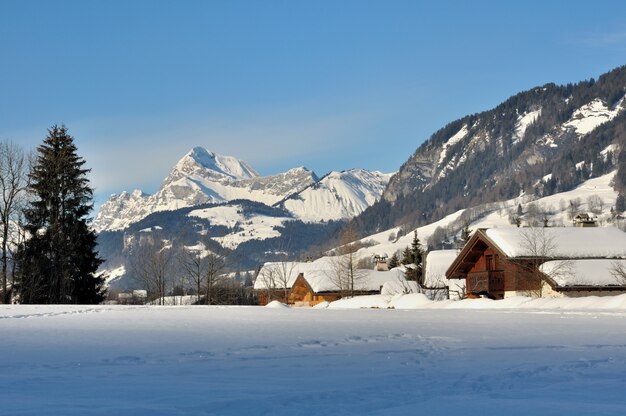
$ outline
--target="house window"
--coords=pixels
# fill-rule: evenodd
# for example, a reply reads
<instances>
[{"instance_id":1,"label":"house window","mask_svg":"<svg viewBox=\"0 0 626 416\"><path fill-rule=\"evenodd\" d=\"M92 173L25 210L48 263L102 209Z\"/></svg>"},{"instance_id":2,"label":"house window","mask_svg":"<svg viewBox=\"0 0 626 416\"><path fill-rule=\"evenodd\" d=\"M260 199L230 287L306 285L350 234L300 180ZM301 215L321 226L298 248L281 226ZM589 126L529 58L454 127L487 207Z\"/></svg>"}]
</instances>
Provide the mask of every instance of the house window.
<instances>
[{"instance_id":1,"label":"house window","mask_svg":"<svg viewBox=\"0 0 626 416\"><path fill-rule=\"evenodd\" d=\"M494 259L493 255L487 255L486 258L486 270L494 270Z\"/></svg>"}]
</instances>

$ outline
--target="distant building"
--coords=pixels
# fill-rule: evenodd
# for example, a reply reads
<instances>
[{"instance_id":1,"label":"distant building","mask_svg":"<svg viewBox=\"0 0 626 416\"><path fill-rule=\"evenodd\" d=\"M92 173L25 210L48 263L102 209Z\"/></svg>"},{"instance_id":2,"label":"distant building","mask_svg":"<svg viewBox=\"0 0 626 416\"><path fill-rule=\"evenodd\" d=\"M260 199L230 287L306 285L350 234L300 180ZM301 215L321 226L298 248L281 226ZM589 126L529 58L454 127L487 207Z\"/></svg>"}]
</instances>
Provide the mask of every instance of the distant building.
<instances>
[{"instance_id":1,"label":"distant building","mask_svg":"<svg viewBox=\"0 0 626 416\"><path fill-rule=\"evenodd\" d=\"M380 271L388 271L388 255L385 253L381 254L378 254L374 255L374 258L375 270Z\"/></svg>"},{"instance_id":2,"label":"distant building","mask_svg":"<svg viewBox=\"0 0 626 416\"><path fill-rule=\"evenodd\" d=\"M592 214L586 213L579 213L573 220L574 226L579 227L596 227L597 225L597 217Z\"/></svg>"}]
</instances>

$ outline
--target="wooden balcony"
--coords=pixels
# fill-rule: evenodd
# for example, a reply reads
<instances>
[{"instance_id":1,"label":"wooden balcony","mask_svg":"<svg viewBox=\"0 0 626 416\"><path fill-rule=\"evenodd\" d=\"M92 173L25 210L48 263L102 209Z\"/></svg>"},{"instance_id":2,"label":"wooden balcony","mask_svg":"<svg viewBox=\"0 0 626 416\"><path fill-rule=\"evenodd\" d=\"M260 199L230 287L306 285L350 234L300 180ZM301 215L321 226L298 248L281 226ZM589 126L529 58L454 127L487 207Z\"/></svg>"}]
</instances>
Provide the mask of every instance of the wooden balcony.
<instances>
[{"instance_id":1,"label":"wooden balcony","mask_svg":"<svg viewBox=\"0 0 626 416\"><path fill-rule=\"evenodd\" d=\"M468 273L467 281L468 285L467 289L468 293L475 293L488 292L490 293L504 291L504 274L503 270L491 270L489 271L485 271Z\"/></svg>"}]
</instances>

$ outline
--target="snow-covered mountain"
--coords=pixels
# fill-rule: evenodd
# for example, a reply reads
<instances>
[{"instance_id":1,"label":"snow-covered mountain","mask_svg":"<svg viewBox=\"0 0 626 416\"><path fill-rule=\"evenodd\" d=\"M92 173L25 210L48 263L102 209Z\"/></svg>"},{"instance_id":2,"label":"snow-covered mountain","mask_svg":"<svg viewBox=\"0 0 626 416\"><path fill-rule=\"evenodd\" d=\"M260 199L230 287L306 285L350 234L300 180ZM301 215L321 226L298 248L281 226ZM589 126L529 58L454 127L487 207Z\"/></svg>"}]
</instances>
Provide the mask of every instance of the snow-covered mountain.
<instances>
[{"instance_id":1,"label":"snow-covered mountain","mask_svg":"<svg viewBox=\"0 0 626 416\"><path fill-rule=\"evenodd\" d=\"M299 219L306 222L318 222L322 220L339 220L352 218L359 214L378 200L389 180L393 174L386 174L376 171L370 171L359 169L354 169L340 172L332 172L324 177L318 182L282 202L281 205Z\"/></svg>"},{"instance_id":2,"label":"snow-covered mountain","mask_svg":"<svg viewBox=\"0 0 626 416\"><path fill-rule=\"evenodd\" d=\"M234 157L218 155L201 147L194 147L178 162L164 180L158 192L152 195L147 195L138 190L130 194L125 191L119 195L112 195L107 202L103 204L93 223L96 232L121 230L155 212L172 210L210 203L220 203L238 199L245 199L271 205L299 191L316 182L317 178L313 172L303 167L292 169L286 172L271 176L261 176L246 163Z\"/></svg>"},{"instance_id":3,"label":"snow-covered mountain","mask_svg":"<svg viewBox=\"0 0 626 416\"><path fill-rule=\"evenodd\" d=\"M598 79L560 86L549 84L516 94L493 109L469 115L451 122L436 132L414 152L391 179L379 203L375 204L358 218L361 233L369 234L403 224L418 225L427 221L435 221L459 209L484 203L506 200L517 196L522 192L544 196L572 189L587 179L603 175L621 165L625 165L615 186L626 182L626 159L619 154L626 148L626 65L602 75Z\"/></svg>"},{"instance_id":4,"label":"snow-covered mountain","mask_svg":"<svg viewBox=\"0 0 626 416\"><path fill-rule=\"evenodd\" d=\"M168 211L211 203L222 203L241 199L259 202L269 206L282 205L298 219L309 222L316 222L352 218L379 199L391 175L363 170L353 170L342 172L332 172L320 181L313 172L301 166L276 175L261 176L246 163L234 157L218 155L201 147L195 147L178 162L164 180L158 192L152 195L147 195L139 190L113 195L102 206L93 223L96 232L122 230L155 212Z\"/></svg>"}]
</instances>

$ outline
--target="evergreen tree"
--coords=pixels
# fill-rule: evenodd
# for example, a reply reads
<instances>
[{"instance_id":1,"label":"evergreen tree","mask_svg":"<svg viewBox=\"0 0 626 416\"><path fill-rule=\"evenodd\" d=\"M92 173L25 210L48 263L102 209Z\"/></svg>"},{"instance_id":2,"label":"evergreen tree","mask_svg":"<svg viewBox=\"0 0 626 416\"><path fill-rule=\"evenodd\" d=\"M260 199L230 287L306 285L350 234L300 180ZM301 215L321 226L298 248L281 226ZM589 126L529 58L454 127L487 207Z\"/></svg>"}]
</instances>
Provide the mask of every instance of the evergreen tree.
<instances>
[{"instance_id":1,"label":"evergreen tree","mask_svg":"<svg viewBox=\"0 0 626 416\"><path fill-rule=\"evenodd\" d=\"M626 211L626 199L625 195L620 193L617 198L615 208L619 213Z\"/></svg>"},{"instance_id":2,"label":"evergreen tree","mask_svg":"<svg viewBox=\"0 0 626 416\"><path fill-rule=\"evenodd\" d=\"M422 261L423 254L424 252L416 231L415 230L411 246L406 248L403 253L403 257L402 264L407 266L406 276L407 280L412 280L417 282L421 285L423 284Z\"/></svg>"},{"instance_id":3,"label":"evergreen tree","mask_svg":"<svg viewBox=\"0 0 626 416\"><path fill-rule=\"evenodd\" d=\"M468 224L467 222L461 232L461 244L460 248L463 248L468 241L470 240L471 234L473 230L470 229Z\"/></svg>"},{"instance_id":4,"label":"evergreen tree","mask_svg":"<svg viewBox=\"0 0 626 416\"><path fill-rule=\"evenodd\" d=\"M390 259L388 264L388 268L391 269L398 267L400 265L400 261L396 253L394 253Z\"/></svg>"},{"instance_id":5,"label":"evergreen tree","mask_svg":"<svg viewBox=\"0 0 626 416\"><path fill-rule=\"evenodd\" d=\"M83 304L98 303L105 299L104 278L93 275L102 262L96 251L96 234L87 226L88 215L92 209L93 192L86 176L89 170L83 168L85 161L77 155L77 150L73 140L64 126L52 126L42 144L37 148L38 156L30 174L31 204L25 209L26 231L32 236L22 246L18 254L18 264L20 279L18 286L19 299L23 303L78 303Z\"/></svg>"}]
</instances>

